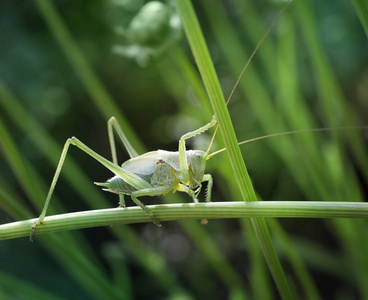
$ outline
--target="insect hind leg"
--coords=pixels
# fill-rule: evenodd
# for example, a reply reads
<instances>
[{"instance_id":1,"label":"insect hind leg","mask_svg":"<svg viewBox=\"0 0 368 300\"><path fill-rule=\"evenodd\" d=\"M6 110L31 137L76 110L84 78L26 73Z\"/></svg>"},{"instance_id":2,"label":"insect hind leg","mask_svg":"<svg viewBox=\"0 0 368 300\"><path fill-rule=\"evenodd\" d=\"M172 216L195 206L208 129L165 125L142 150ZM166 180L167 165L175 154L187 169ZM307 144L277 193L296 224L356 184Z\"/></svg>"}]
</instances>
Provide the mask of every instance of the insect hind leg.
<instances>
[{"instance_id":1,"label":"insect hind leg","mask_svg":"<svg viewBox=\"0 0 368 300\"><path fill-rule=\"evenodd\" d=\"M108 133L110 145L112 156L112 160L114 164L118 165L118 163L116 147L114 135L114 129L115 131L122 142L130 157L131 158L137 157L139 155L138 154L128 140L115 117L111 117L108 121ZM119 206L117 207L125 207L125 204L124 195L120 194L119 197Z\"/></svg>"},{"instance_id":2,"label":"insect hind leg","mask_svg":"<svg viewBox=\"0 0 368 300\"><path fill-rule=\"evenodd\" d=\"M114 130L115 128L115 131L123 144L128 153L131 159L138 156L138 154L129 141L125 135L121 127L115 117L111 117L108 122L108 132L111 149L113 161L114 163L118 164L116 152L116 148L113 129Z\"/></svg>"},{"instance_id":3,"label":"insect hind leg","mask_svg":"<svg viewBox=\"0 0 368 300\"><path fill-rule=\"evenodd\" d=\"M158 186L160 187L156 187L139 190L132 193L131 196L132 200L139 206L149 215L152 220L154 224L160 227L162 226L160 222L157 219L152 210L145 205L139 200L138 201L138 197L145 196L156 196L164 194L168 192L172 189L173 189L173 186Z\"/></svg>"},{"instance_id":4,"label":"insect hind leg","mask_svg":"<svg viewBox=\"0 0 368 300\"><path fill-rule=\"evenodd\" d=\"M31 228L30 239L32 242L32 237L35 235L37 226L43 223L49 204L59 176L67 154L70 144L74 145L99 162L114 173L124 178L133 186L138 189L145 189L151 187L151 185L138 176L133 173L128 172L112 162L111 162L104 158L100 155L95 152L90 148L84 144L75 137L72 137L67 140L64 146L54 177L47 196L43 209L37 221L35 221Z\"/></svg>"},{"instance_id":5,"label":"insect hind leg","mask_svg":"<svg viewBox=\"0 0 368 300\"><path fill-rule=\"evenodd\" d=\"M68 139L65 144L62 151L59 162L48 193L45 202L44 206L40 215L37 221L35 221L31 228L30 237L30 241L33 241L33 236L35 235L37 226L43 223L52 195L59 177L62 168L69 148L71 141L72 140Z\"/></svg>"}]
</instances>

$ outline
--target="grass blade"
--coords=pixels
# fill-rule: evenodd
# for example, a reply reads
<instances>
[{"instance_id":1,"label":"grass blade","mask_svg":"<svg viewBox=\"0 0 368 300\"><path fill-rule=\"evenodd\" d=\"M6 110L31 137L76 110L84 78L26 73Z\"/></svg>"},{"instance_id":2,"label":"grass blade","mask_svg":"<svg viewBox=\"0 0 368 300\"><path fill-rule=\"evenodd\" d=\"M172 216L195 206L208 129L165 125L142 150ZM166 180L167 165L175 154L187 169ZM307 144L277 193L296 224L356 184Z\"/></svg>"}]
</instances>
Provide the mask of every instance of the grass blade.
<instances>
[{"instance_id":1,"label":"grass blade","mask_svg":"<svg viewBox=\"0 0 368 300\"><path fill-rule=\"evenodd\" d=\"M192 6L189 1L175 1L177 8L183 22L187 37L209 96L210 101L220 126L220 131L226 148L227 148L230 161L232 168L244 201L257 201L256 196L253 188L242 157L231 121L219 83L206 45ZM252 223L270 269L280 293L284 299L293 299L291 291L274 248L264 219L252 219Z\"/></svg>"}]
</instances>

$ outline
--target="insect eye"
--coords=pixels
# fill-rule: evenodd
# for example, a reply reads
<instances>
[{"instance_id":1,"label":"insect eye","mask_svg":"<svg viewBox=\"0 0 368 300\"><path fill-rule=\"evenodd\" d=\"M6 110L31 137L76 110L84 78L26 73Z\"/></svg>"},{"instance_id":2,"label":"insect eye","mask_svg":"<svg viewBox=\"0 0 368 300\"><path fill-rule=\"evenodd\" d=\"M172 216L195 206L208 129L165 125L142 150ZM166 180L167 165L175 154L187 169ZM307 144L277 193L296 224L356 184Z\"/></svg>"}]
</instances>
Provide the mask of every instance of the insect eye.
<instances>
[{"instance_id":1,"label":"insect eye","mask_svg":"<svg viewBox=\"0 0 368 300\"><path fill-rule=\"evenodd\" d=\"M196 157L197 159L201 159L202 158L202 154L200 153L196 153Z\"/></svg>"}]
</instances>

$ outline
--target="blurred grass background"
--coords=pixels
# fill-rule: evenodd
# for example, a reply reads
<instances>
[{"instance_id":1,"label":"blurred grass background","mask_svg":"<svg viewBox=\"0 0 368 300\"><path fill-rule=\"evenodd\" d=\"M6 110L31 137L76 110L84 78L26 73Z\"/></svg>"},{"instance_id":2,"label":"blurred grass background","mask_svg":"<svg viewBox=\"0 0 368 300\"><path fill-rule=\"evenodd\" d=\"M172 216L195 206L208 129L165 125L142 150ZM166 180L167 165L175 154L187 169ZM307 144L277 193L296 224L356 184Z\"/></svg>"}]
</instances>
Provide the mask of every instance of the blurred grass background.
<instances>
[{"instance_id":1,"label":"blurred grass background","mask_svg":"<svg viewBox=\"0 0 368 300\"><path fill-rule=\"evenodd\" d=\"M179 136L208 122L212 114L185 39L181 37L163 52L144 62L112 53L112 46L133 44L118 32L127 27L144 3L137 1L50 2L41 0L19 4L4 0L0 5L0 133L0 214L2 223L38 216L65 140L74 135L105 157L110 158L106 122L114 114L139 152L160 149L176 151ZM109 298L192 299L201 298L278 299L277 294L248 220L211 220L206 228L196 222L169 222L159 229L151 224L90 229L81 231L38 236L32 245L27 238L0 242L1 269L0 294L7 298ZM298 0L291 4L262 46L246 72L229 106L239 141L262 135L290 130L332 126L366 125L368 85L368 42L362 25L367 15L358 2L338 1L323 2ZM242 147L245 161L257 192L263 200L365 201L367 196L368 167L366 149L366 130L306 134L275 138ZM296 297L308 299L328 298L357 299L368 298L367 223L363 220L330 220L281 219L268 221L280 258ZM224 91L228 95L247 59L284 2L254 2L233 0L220 2L204 1L194 3ZM48 214L116 206L118 199L93 186L93 181L104 181L111 173L80 151L71 149ZM226 153L210 159L207 170L214 176L213 201L240 200ZM191 201L184 195L173 198L171 194L160 198L147 198L145 203L161 203L165 201ZM202 135L190 141L193 148L205 150L211 135ZM123 149L119 157L122 162L129 157ZM217 137L215 148L221 148L221 138Z\"/></svg>"}]
</instances>

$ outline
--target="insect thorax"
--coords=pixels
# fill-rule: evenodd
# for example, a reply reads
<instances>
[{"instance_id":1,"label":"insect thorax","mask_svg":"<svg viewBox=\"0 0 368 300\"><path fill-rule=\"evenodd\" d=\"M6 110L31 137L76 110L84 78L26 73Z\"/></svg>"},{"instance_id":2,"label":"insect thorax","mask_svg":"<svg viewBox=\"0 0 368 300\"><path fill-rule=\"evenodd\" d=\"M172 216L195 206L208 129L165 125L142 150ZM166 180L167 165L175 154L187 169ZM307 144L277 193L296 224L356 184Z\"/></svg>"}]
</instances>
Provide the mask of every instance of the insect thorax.
<instances>
[{"instance_id":1,"label":"insect thorax","mask_svg":"<svg viewBox=\"0 0 368 300\"><path fill-rule=\"evenodd\" d=\"M171 165L160 159L160 160L157 161L156 165L155 170L151 178L151 185L156 186L170 186L178 184L180 181L178 177L178 171L175 170Z\"/></svg>"}]
</instances>

